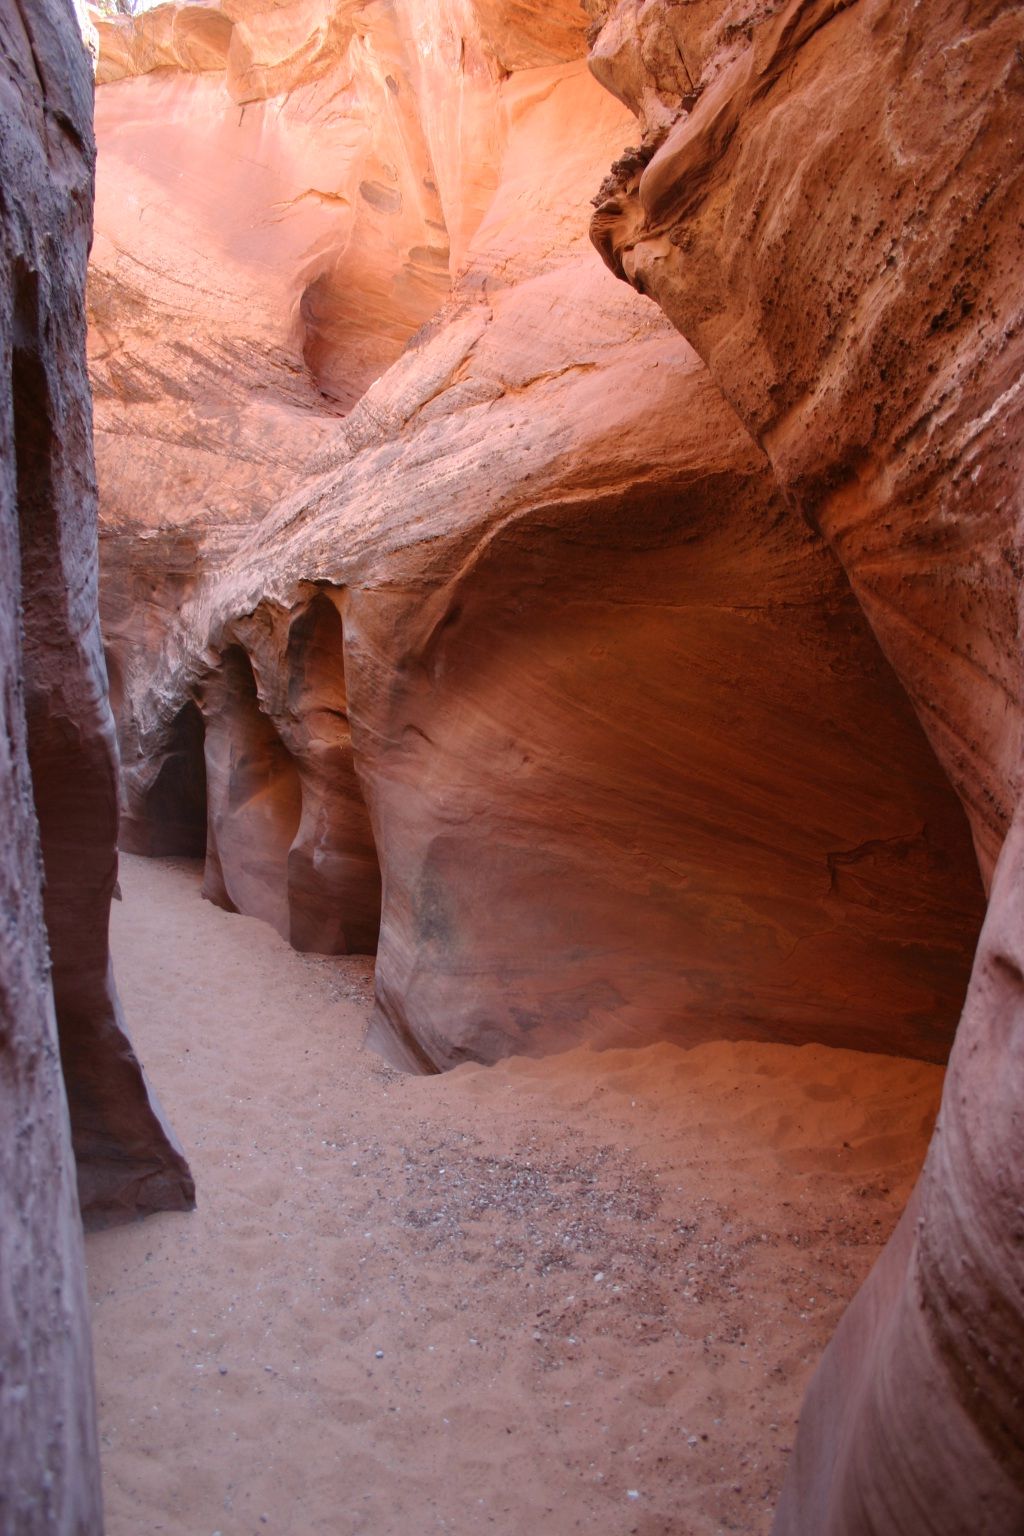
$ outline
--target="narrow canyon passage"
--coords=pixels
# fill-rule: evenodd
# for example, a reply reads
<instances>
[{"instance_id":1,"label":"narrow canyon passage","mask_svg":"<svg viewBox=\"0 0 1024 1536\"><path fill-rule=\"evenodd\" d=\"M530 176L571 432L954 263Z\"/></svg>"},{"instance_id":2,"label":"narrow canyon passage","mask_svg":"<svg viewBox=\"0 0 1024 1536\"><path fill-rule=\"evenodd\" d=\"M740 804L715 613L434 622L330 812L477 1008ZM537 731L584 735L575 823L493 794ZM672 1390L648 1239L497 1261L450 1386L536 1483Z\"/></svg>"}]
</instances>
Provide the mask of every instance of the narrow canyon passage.
<instances>
[{"instance_id":1,"label":"narrow canyon passage","mask_svg":"<svg viewBox=\"0 0 1024 1536\"><path fill-rule=\"evenodd\" d=\"M373 992L370 959L301 956L261 923L200 901L198 863L125 857L113 921L113 957L141 1056L184 1142L200 1188L200 1208L87 1237L108 1536L322 1536L559 1532L692 1536L768 1531L803 1391L814 1364L893 1226L923 1158L944 1074L929 1063L816 1047L731 1043L515 1059L426 1079L399 1075L361 1045Z\"/></svg>"}]
</instances>

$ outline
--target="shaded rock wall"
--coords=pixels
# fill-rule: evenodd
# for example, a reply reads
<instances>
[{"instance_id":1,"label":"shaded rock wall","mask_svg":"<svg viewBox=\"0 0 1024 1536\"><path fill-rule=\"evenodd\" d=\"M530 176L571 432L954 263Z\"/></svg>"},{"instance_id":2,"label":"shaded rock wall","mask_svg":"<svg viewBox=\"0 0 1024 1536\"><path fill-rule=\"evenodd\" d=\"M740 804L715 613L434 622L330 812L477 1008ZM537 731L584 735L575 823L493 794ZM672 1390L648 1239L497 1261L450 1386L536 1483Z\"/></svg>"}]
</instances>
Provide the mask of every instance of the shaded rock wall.
<instances>
[{"instance_id":1,"label":"shaded rock wall","mask_svg":"<svg viewBox=\"0 0 1024 1536\"><path fill-rule=\"evenodd\" d=\"M674 87L657 90L660 109L675 108L674 127L645 113L646 142L604 187L594 225L597 244L612 268L656 299L702 356L804 515L828 537L966 807L987 878L1012 816L1020 745L1020 689L1016 598L1021 570L1016 512L1017 461L1007 447L1021 434L1019 212L1021 202L1019 13L1013 4L945 5L937 16L884 0L842 7L806 1L755 27L714 29L706 12L654 4L620 9L596 45L597 74L634 106L656 91L641 58L651 30L671 24L684 36ZM678 113L685 88L693 110Z\"/></svg>"},{"instance_id":2,"label":"shaded rock wall","mask_svg":"<svg viewBox=\"0 0 1024 1536\"><path fill-rule=\"evenodd\" d=\"M764 456L752 443L694 355L648 305L616 283L592 258L578 192L619 148L628 120L577 64L468 78L453 65L458 90L485 92L504 134L489 196L447 305L346 418L294 494L186 587L160 656L130 678L123 707L126 829L134 848L166 846L165 783L180 776L179 726L190 699L203 710L209 807L206 894L263 918L304 948L372 947L376 936L379 860L383 883L376 1039L408 1062L430 1067L573 1044L737 1036L817 1040L945 1058L983 906L962 816L827 547L781 501ZM118 602L132 569L120 552L111 570L109 607L128 616L145 606L149 537L136 545L138 602ZM114 623L107 644L124 656L127 630Z\"/></svg>"},{"instance_id":3,"label":"shaded rock wall","mask_svg":"<svg viewBox=\"0 0 1024 1536\"><path fill-rule=\"evenodd\" d=\"M71 9L57 0L40 0L30 8L4 0L0 4L0 752L4 836L0 856L0 1384L0 1527L11 1536L101 1536L102 1518L88 1314L72 1141L83 1205L100 1214L181 1204L192 1195L187 1167L159 1121L121 1026L107 953L106 924L116 867L115 755L96 616L96 531L83 303L92 196L91 66Z\"/></svg>"},{"instance_id":4,"label":"shaded rock wall","mask_svg":"<svg viewBox=\"0 0 1024 1536\"><path fill-rule=\"evenodd\" d=\"M644 385L642 347L590 379L526 407L589 424L572 456L547 471L525 458L530 485L515 510L477 530L469 553L432 551L430 570L380 572L351 593L346 615L359 760L373 810L387 889L377 976L379 1016L437 1066L571 1045L737 1037L840 1042L944 1058L980 906L964 828L932 757L828 552L777 501L769 479L700 371L678 358L662 395ZM625 437L635 458L623 485L613 485L604 455ZM664 441L672 419L679 455L657 474L643 449ZM611 396L630 402L614 416L597 405Z\"/></svg>"},{"instance_id":5,"label":"shaded rock wall","mask_svg":"<svg viewBox=\"0 0 1024 1536\"><path fill-rule=\"evenodd\" d=\"M209 838L204 894L221 905L264 918L298 949L331 953L372 952L376 946L380 908L380 874L365 804L355 775L346 701L341 621L327 596L317 596L294 616L281 612L274 628L263 609L256 634L251 624L240 624L263 675L274 679L261 699L249 654L240 643L229 646L201 692L207 721L206 760L208 774Z\"/></svg>"},{"instance_id":6,"label":"shaded rock wall","mask_svg":"<svg viewBox=\"0 0 1024 1536\"><path fill-rule=\"evenodd\" d=\"M91 204L92 149L90 68L72 19L54 5L29 19L14 11L5 18L11 41L7 94L5 252L7 499L19 556L4 568L18 575L12 591L20 606L26 742L45 874L44 906L53 993L82 1207L94 1217L189 1205L193 1189L186 1164L150 1097L123 1027L108 957L107 922L116 873L117 792L114 730L107 698L96 608L96 496L92 470L89 398L84 352L83 290Z\"/></svg>"},{"instance_id":7,"label":"shaded rock wall","mask_svg":"<svg viewBox=\"0 0 1024 1536\"><path fill-rule=\"evenodd\" d=\"M1004 1535L1024 1528L1024 1444L1019 1387L1024 1349L1024 1237L1020 1230L1024 1129L1019 1112L1024 986L1020 949L1020 770L1021 378L1020 247L1024 94L1017 7L997 4L919 8L896 3L774 5L723 14L631 1L615 7L595 48L595 73L641 117L643 144L617 164L598 196L593 235L609 266L658 302L695 346L767 456L795 506L828 537L963 801L992 893L933 1143L917 1193L883 1260L848 1313L811 1387L775 1528L778 1536L982 1532Z\"/></svg>"},{"instance_id":8,"label":"shaded rock wall","mask_svg":"<svg viewBox=\"0 0 1024 1536\"><path fill-rule=\"evenodd\" d=\"M1020 1226L1022 1146L1020 1106L1024 1089L1019 1041L1024 1023L1024 977L1021 832L1018 812L996 868L988 911L950 1063L937 1127L921 1179L896 1234L840 1324L805 1397L794 1453L773 1529L777 1536L801 1536L808 1530L845 1536L957 1536L966 1529L990 1536L1012 1536L1024 1527L1024 1449L1019 1388L1024 1367L1024 1237Z\"/></svg>"}]
</instances>

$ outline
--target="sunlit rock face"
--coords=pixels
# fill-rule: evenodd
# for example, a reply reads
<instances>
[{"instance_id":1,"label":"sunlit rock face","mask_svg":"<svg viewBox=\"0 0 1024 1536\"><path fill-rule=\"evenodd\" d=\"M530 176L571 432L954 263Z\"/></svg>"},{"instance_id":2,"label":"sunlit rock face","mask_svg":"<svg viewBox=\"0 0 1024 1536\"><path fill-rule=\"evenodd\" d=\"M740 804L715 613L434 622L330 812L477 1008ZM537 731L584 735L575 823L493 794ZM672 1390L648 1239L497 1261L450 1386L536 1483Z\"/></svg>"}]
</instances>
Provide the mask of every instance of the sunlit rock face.
<instances>
[{"instance_id":1,"label":"sunlit rock face","mask_svg":"<svg viewBox=\"0 0 1024 1536\"><path fill-rule=\"evenodd\" d=\"M944 1058L966 982L982 902L963 816L828 547L781 499L769 466L692 352L654 308L606 273L590 249L582 189L595 184L629 132L630 118L576 62L547 64L551 35L524 30L516 46L538 61L506 75L484 10L469 40L452 32L454 10L415 11L439 195L460 230L451 296L329 437L292 494L237 543L189 564L193 526L154 530L108 563L108 638L126 759L124 837L142 851L207 851L206 893L221 904L263 917L300 948L373 948L379 920L376 1041L406 1063L431 1068L566 1045L733 1036L830 1042ZM127 637L144 623L160 633L159 605L181 607L157 660L140 667ZM459 150L446 135L460 115L488 129ZM176 575L162 586L149 567L150 549Z\"/></svg>"},{"instance_id":2,"label":"sunlit rock face","mask_svg":"<svg viewBox=\"0 0 1024 1536\"><path fill-rule=\"evenodd\" d=\"M441 304L498 181L505 131L497 84L510 71L557 64L582 53L586 14L575 4L505 6L456 0L369 6L349 0L277 5L225 0L223 4L166 4L135 19L101 20L96 121L102 148L90 282L91 362L105 525L197 527L254 520L295 480L297 468Z\"/></svg>"},{"instance_id":3,"label":"sunlit rock face","mask_svg":"<svg viewBox=\"0 0 1024 1536\"><path fill-rule=\"evenodd\" d=\"M99 19L96 118L101 154L89 289L90 345L103 542L103 616L110 668L121 697L133 671L146 677L184 596L299 479L311 454L330 441L341 417L439 309L503 177L510 114L519 110L524 93L502 87L511 70L521 79L582 56L587 15L577 3L500 5L454 0L370 6L335 0L281 6L232 0L222 4L169 4L130 19Z\"/></svg>"},{"instance_id":4,"label":"sunlit rock face","mask_svg":"<svg viewBox=\"0 0 1024 1536\"><path fill-rule=\"evenodd\" d=\"M1024 1363L1024 1267L1020 1221L1024 1159L1019 1038L1024 1022L1021 934L1019 593L1022 412L1021 247L1024 96L1018 8L1007 4L921 8L897 3L688 6L630 0L613 8L594 49L594 73L640 117L642 144L618 162L598 195L593 235L610 268L656 300L695 347L769 460L787 497L830 542L964 804L991 899L947 1081L943 1110L921 1183L898 1233L838 1332L813 1383L775 1528L779 1536L882 1536L980 1531L1006 1536L1024 1527L1024 1464L1019 1393Z\"/></svg>"}]
</instances>

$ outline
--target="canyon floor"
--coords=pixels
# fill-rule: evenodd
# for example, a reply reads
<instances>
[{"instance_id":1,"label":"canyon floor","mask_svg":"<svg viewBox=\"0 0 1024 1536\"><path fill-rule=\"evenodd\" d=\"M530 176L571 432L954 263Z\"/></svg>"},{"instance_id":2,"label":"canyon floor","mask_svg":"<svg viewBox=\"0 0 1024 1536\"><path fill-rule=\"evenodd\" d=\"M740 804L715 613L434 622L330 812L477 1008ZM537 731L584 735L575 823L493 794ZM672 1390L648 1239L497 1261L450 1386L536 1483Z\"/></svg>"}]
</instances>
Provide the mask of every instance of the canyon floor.
<instances>
[{"instance_id":1,"label":"canyon floor","mask_svg":"<svg viewBox=\"0 0 1024 1536\"><path fill-rule=\"evenodd\" d=\"M453 1536L588 1533L592 1536L708 1536L767 1532L806 1382L836 1322L892 1229L922 1160L941 1090L942 1070L919 1062L829 1049L745 1044L571 1053L418 1079L395 1072L361 1044L372 1002L372 961L299 956L261 922L224 913L199 898L199 865L125 857L113 920L113 958L135 1043L196 1170L200 1208L88 1236L108 1536Z\"/></svg>"}]
</instances>

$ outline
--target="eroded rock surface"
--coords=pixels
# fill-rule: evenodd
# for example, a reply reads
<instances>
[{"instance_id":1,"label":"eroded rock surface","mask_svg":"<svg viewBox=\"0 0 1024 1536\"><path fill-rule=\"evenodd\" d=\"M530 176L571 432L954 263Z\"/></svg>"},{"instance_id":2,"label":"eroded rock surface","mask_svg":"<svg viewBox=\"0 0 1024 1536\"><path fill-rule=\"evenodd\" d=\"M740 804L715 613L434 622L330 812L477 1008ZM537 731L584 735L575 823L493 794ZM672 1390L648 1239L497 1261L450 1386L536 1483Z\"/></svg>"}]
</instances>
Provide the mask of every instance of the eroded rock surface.
<instances>
[{"instance_id":1,"label":"eroded rock surface","mask_svg":"<svg viewBox=\"0 0 1024 1536\"><path fill-rule=\"evenodd\" d=\"M97 131L103 144L90 281L91 363L105 535L111 541L186 523L200 542L229 538L232 525L254 521L295 483L297 469L442 303L495 188L505 131L498 83L508 72L560 64L583 53L587 15L573 0L549 6L453 0L431 5L375 5L336 0L281 6L226 0L222 4L165 4L134 19L99 19Z\"/></svg>"},{"instance_id":2,"label":"eroded rock surface","mask_svg":"<svg viewBox=\"0 0 1024 1536\"><path fill-rule=\"evenodd\" d=\"M919 1189L887 1253L844 1321L812 1386L775 1530L782 1536L984 1532L1005 1536L1024 1527L1024 1449L1019 1389L1024 1348L1024 1239L1019 1228L1024 1150L1019 1060L1024 1004L1020 942L1020 702L1019 640L1022 327L1020 269L1024 95L1018 8L1003 3L921 10L887 0L843 6L813 2L708 9L629 1L615 7L595 48L595 73L640 116L644 142L617 164L598 197L593 236L611 268L656 300L692 343L770 460L781 487L833 547L962 799L992 894L933 1143Z\"/></svg>"},{"instance_id":3,"label":"eroded rock surface","mask_svg":"<svg viewBox=\"0 0 1024 1536\"><path fill-rule=\"evenodd\" d=\"M1012 816L1020 746L1020 683L1016 602L1020 576L1016 457L1022 417L1019 258L1021 75L1018 8L1007 3L947 8L940 21L888 0L844 6L812 2L735 8L726 25L706 7L671 7L655 2L620 7L596 44L596 73L642 113L643 145L605 185L594 222L595 240L611 267L653 297L700 353L802 512L830 541L967 810L987 879ZM648 74L644 54L668 27L682 35L673 81Z\"/></svg>"},{"instance_id":4,"label":"eroded rock surface","mask_svg":"<svg viewBox=\"0 0 1024 1536\"><path fill-rule=\"evenodd\" d=\"M103 619L117 695L135 671L144 684L181 599L297 481L308 458L336 432L338 420L442 304L501 177L509 113L518 110L519 92L502 93L504 75L556 66L583 53L586 13L572 0L553 5L472 3L364 5L342 0L275 6L232 0L221 4L168 4L131 19L98 18L97 133L103 144L89 285L90 353L103 518Z\"/></svg>"},{"instance_id":5,"label":"eroded rock surface","mask_svg":"<svg viewBox=\"0 0 1024 1536\"><path fill-rule=\"evenodd\" d=\"M378 971L378 1038L406 1060L430 1067L570 1045L733 1035L851 1045L944 1058L962 997L982 904L963 819L831 553L780 498L768 465L691 351L651 307L605 274L590 252L579 193L619 150L630 120L576 64L519 69L506 80L443 53L444 28L428 57L444 87L502 126L502 142L466 176L451 158L437 184L444 206L463 207L493 180L445 308L344 419L295 493L187 588L161 658L125 681L126 829L132 848L165 847L168 825L203 833L193 812L203 769L194 707L204 714L208 896L265 918L299 946L334 951L372 945L384 872ZM107 628L114 664L131 650L117 622ZM146 578L147 541L137 547L139 589ZM120 556L109 601L128 585Z\"/></svg>"},{"instance_id":6,"label":"eroded rock surface","mask_svg":"<svg viewBox=\"0 0 1024 1536\"><path fill-rule=\"evenodd\" d=\"M54 5L28 19L18 10L5 15L11 50L6 91L5 186L19 189L5 217L4 297L6 320L7 513L17 554L8 561L22 636L19 657L25 692L10 708L23 711L33 799L45 872L44 911L63 1068L82 1207L96 1218L187 1205L193 1197L187 1165L150 1097L125 1032L109 963L106 926L116 875L117 789L114 729L107 697L96 605L96 505L92 463L83 294L91 201L92 153L89 63L73 20Z\"/></svg>"},{"instance_id":7,"label":"eroded rock surface","mask_svg":"<svg viewBox=\"0 0 1024 1536\"><path fill-rule=\"evenodd\" d=\"M588 5L603 21L592 65L621 108L583 73L581 8L443 0L362 11L343 3L265 10L232 4L163 8L100 54L100 133L114 145L93 300L107 508L107 641L125 751L125 835L140 851L206 851L206 894L271 922L297 946L334 952L373 944L379 907L376 1038L395 1057L427 1069L568 1045L751 1034L945 1057L984 906L976 864L993 891L929 1165L900 1233L842 1326L815 1382L777 1524L781 1536L950 1536L968 1529L1006 1536L1022 1525L1019 1050L1022 963L1016 949L1019 674L1020 22L1007 3L931 9L885 0ZM610 275L586 251L581 194L614 162L593 226ZM657 301L682 338L614 273ZM137 460L115 438L133 421Z\"/></svg>"}]
</instances>

